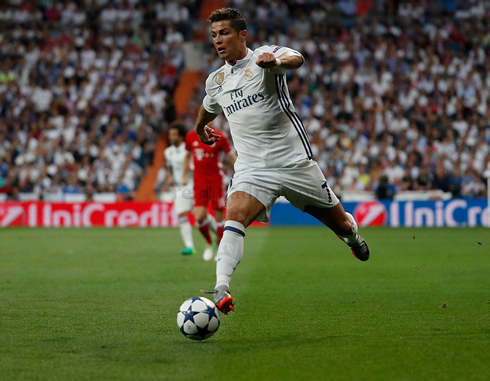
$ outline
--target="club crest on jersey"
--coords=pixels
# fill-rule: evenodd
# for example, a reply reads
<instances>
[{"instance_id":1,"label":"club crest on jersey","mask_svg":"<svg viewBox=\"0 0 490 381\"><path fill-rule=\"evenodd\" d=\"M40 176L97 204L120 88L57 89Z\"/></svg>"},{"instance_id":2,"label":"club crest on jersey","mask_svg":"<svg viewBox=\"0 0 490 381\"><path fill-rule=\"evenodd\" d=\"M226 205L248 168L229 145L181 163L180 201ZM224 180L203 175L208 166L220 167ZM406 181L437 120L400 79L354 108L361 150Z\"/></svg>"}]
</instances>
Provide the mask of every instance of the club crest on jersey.
<instances>
[{"instance_id":1,"label":"club crest on jersey","mask_svg":"<svg viewBox=\"0 0 490 381\"><path fill-rule=\"evenodd\" d=\"M244 76L245 80L250 81L253 77L253 71L252 73L251 69L247 69L246 71L245 69L245 73Z\"/></svg>"},{"instance_id":2,"label":"club crest on jersey","mask_svg":"<svg viewBox=\"0 0 490 381\"><path fill-rule=\"evenodd\" d=\"M224 72L221 72L216 75L215 80L218 86L222 86L221 85L224 81Z\"/></svg>"}]
</instances>

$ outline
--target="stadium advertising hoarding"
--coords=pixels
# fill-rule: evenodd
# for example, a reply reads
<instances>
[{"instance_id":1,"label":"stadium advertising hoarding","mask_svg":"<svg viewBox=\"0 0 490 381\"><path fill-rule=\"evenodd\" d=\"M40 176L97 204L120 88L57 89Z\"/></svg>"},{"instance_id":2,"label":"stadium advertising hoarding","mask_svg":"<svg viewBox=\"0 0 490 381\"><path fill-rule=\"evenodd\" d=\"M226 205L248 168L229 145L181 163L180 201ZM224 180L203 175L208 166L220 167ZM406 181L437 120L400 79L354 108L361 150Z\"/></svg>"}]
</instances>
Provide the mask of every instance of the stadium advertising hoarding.
<instances>
[{"instance_id":1,"label":"stadium advertising hoarding","mask_svg":"<svg viewBox=\"0 0 490 381\"><path fill-rule=\"evenodd\" d=\"M386 201L348 202L342 203L346 211L352 213L360 226L420 227L464 227L489 226L487 199L453 199L445 201L440 200L422 201ZM270 225L319 225L322 224L312 217L301 212L288 203L276 203L272 209Z\"/></svg>"},{"instance_id":2,"label":"stadium advertising hoarding","mask_svg":"<svg viewBox=\"0 0 490 381\"><path fill-rule=\"evenodd\" d=\"M13 202L0 203L0 226L55 227L173 227L178 225L178 218L171 202L136 202L102 203L93 202L79 203L14 202ZM460 227L489 226L487 201L483 199L455 199L446 201L437 200L431 201L389 201L347 202L343 203L345 210L353 214L360 226L423 227ZM314 218L296 209L289 203L277 202L272 209L270 225L285 226L321 225ZM195 222L191 215L191 223Z\"/></svg>"},{"instance_id":3,"label":"stadium advertising hoarding","mask_svg":"<svg viewBox=\"0 0 490 381\"><path fill-rule=\"evenodd\" d=\"M178 225L178 218L173 208L173 203L159 202L141 202L99 203L95 202L77 203L13 202L0 203L0 226L57 227L125 227L133 226L146 227L165 227Z\"/></svg>"}]
</instances>

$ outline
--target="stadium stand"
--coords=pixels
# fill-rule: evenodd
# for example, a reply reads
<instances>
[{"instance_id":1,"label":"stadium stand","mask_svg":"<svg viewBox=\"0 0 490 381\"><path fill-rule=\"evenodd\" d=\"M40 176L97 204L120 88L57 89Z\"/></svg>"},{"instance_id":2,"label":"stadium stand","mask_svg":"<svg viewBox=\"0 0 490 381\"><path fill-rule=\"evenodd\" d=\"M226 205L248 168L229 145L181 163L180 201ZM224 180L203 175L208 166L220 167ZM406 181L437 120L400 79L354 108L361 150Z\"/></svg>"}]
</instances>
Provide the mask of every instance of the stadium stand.
<instances>
[{"instance_id":1,"label":"stadium stand","mask_svg":"<svg viewBox=\"0 0 490 381\"><path fill-rule=\"evenodd\" d=\"M32 199L57 200L91 198L95 193L113 193L124 199L132 199L146 170L153 160L155 146L161 131L176 118L173 96L180 74L184 67L184 55L182 45L192 32L191 21L199 10L195 1L151 3L136 1L26 1L10 0L0 4L1 35L0 48L1 63L0 72L0 191L12 200Z\"/></svg>"},{"instance_id":2,"label":"stadium stand","mask_svg":"<svg viewBox=\"0 0 490 381\"><path fill-rule=\"evenodd\" d=\"M486 197L484 173L490 171L490 112L489 3L478 0L389 1L311 0L250 2L235 0L225 3L240 9L249 22L248 46L253 49L266 43L295 48L303 53L307 63L288 77L290 93L310 137L315 155L332 187L337 193L368 192L380 198L391 198L409 191L439 190L460 197ZM21 200L33 199L56 200L79 199L132 199L153 160L159 136L177 116L173 95L185 66L184 44L195 39L201 42L206 23L198 20L210 2L188 1L147 2L134 0L40 1L9 0L0 3L0 199ZM201 79L221 65L208 37L202 52ZM198 86L180 117L192 127L203 96L203 86ZM219 117L214 125L227 132L226 119ZM156 179L160 162L151 167Z\"/></svg>"}]
</instances>

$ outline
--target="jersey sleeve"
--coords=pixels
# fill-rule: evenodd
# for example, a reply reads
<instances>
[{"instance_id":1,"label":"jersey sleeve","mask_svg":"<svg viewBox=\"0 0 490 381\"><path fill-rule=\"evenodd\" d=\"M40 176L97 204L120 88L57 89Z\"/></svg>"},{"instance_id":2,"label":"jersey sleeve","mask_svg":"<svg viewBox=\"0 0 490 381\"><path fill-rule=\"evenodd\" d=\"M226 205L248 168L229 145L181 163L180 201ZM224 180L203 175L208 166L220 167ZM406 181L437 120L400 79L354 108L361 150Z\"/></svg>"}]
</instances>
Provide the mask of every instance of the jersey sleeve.
<instances>
[{"instance_id":1,"label":"jersey sleeve","mask_svg":"<svg viewBox=\"0 0 490 381\"><path fill-rule=\"evenodd\" d=\"M209 77L206 81L205 90L206 94L203 100L202 104L205 110L210 113L215 114L220 114L222 111L222 109L215 98L210 94L209 83Z\"/></svg>"},{"instance_id":2,"label":"jersey sleeve","mask_svg":"<svg viewBox=\"0 0 490 381\"><path fill-rule=\"evenodd\" d=\"M304 64L305 60L303 56L300 52L299 52L293 49L287 47L274 45L269 45L271 46L264 46L260 48L263 53L268 52L266 53L271 53L277 58L278 58L282 55L287 52L291 52L296 54L300 56L302 59ZM287 70L282 67L271 68L270 70L275 73L285 73Z\"/></svg>"}]
</instances>

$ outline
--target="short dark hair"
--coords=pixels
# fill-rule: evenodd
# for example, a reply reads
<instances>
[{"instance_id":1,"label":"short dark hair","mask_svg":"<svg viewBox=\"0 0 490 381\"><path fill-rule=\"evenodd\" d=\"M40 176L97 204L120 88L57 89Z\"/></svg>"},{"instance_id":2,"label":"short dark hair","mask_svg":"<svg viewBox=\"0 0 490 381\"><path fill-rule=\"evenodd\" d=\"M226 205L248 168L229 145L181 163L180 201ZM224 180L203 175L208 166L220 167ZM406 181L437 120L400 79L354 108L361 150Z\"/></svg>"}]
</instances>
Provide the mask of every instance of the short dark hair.
<instances>
[{"instance_id":1,"label":"short dark hair","mask_svg":"<svg viewBox=\"0 0 490 381\"><path fill-rule=\"evenodd\" d=\"M177 129L180 137L185 138L186 134L187 134L187 130L186 126L182 123L178 122L174 123L170 126L170 129Z\"/></svg>"},{"instance_id":2,"label":"short dark hair","mask_svg":"<svg viewBox=\"0 0 490 381\"><path fill-rule=\"evenodd\" d=\"M212 23L225 20L229 20L231 27L235 29L238 33L243 30L247 30L247 24L245 19L236 8L221 8L212 12L208 18L208 22Z\"/></svg>"}]
</instances>

